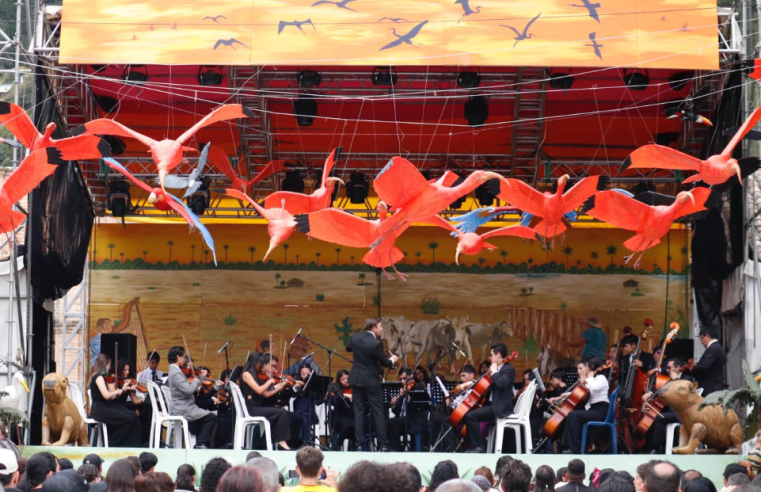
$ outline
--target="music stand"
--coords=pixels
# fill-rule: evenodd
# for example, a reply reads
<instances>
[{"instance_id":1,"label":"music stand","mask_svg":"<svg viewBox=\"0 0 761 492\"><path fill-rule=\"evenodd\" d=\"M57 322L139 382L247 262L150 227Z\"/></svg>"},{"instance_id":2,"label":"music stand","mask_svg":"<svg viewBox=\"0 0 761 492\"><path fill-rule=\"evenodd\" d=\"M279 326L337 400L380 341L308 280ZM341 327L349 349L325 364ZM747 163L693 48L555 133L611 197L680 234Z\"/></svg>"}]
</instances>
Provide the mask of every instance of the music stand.
<instances>
[{"instance_id":1,"label":"music stand","mask_svg":"<svg viewBox=\"0 0 761 492\"><path fill-rule=\"evenodd\" d=\"M318 375L314 372L312 372L301 391L305 395L309 398L310 406L308 416L308 424L309 434L305 443L306 446L315 446L315 440L313 424L312 420L313 410L316 411L316 401L322 401L325 399L332 377ZM329 450L320 440L319 447Z\"/></svg>"}]
</instances>

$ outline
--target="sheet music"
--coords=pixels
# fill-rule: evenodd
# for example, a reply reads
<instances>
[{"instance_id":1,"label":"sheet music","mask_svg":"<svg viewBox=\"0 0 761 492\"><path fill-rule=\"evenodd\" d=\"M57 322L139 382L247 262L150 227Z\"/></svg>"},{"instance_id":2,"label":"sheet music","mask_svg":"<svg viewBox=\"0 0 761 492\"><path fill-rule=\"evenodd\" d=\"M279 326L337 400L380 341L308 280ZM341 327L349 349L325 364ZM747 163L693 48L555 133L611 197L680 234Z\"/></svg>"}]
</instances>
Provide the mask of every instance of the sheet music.
<instances>
[{"instance_id":1,"label":"sheet music","mask_svg":"<svg viewBox=\"0 0 761 492\"><path fill-rule=\"evenodd\" d=\"M450 395L445 386L438 375L436 375L435 378L437 381L445 396L446 397L448 398Z\"/></svg>"}]
</instances>

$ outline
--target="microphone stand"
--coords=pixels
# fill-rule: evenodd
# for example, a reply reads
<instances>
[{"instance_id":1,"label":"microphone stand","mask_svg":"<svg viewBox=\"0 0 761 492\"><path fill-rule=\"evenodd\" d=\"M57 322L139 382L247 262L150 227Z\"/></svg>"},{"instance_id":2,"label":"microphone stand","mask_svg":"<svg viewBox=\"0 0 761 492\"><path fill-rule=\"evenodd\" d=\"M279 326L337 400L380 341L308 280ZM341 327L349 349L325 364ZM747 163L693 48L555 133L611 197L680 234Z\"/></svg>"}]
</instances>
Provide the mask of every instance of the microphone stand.
<instances>
[{"instance_id":1,"label":"microphone stand","mask_svg":"<svg viewBox=\"0 0 761 492\"><path fill-rule=\"evenodd\" d=\"M230 401L233 397L229 388L229 384L232 375L229 366L229 361L228 346L224 347L226 369L228 376L228 381L224 388L228 393L227 410L229 426L227 439L229 441L225 443L225 448L230 445L230 438L234 438L235 424L237 417L234 413L235 410L234 405L230 406Z\"/></svg>"}]
</instances>

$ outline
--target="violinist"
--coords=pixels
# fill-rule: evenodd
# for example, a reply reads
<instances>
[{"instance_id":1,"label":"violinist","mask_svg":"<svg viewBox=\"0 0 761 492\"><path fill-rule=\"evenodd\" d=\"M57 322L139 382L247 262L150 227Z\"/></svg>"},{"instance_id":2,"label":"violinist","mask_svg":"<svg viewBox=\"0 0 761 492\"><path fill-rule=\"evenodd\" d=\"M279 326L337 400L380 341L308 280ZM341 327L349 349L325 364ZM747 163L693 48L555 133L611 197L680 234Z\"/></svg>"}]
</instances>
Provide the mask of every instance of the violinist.
<instances>
[{"instance_id":1,"label":"violinist","mask_svg":"<svg viewBox=\"0 0 761 492\"><path fill-rule=\"evenodd\" d=\"M619 347L617 344L613 344L608 348L607 359L616 363L618 360ZM619 372L613 367L605 369L600 373L604 376L612 383L616 382L612 380L618 375L615 373ZM610 375L611 371L613 371L613 376ZM612 385L615 386L615 384Z\"/></svg>"},{"instance_id":2,"label":"violinist","mask_svg":"<svg viewBox=\"0 0 761 492\"><path fill-rule=\"evenodd\" d=\"M588 409L579 409L571 411L566 418L563 433L561 444L565 448L564 453L580 454L581 448L582 429L584 424L591 421L605 421L609 407L608 390L609 386L607 379L601 374L594 373L602 365L601 360L595 357L577 365L580 383L589 391ZM555 403L559 398L550 398L550 403ZM567 392L560 396L565 397L570 396Z\"/></svg>"},{"instance_id":3,"label":"violinist","mask_svg":"<svg viewBox=\"0 0 761 492\"><path fill-rule=\"evenodd\" d=\"M450 396L446 397L446 403L447 407L456 407L458 403L462 401L468 390L473 384L476 378L476 373L475 368L471 365L465 365L460 374L460 383L450 394Z\"/></svg>"},{"instance_id":4,"label":"violinist","mask_svg":"<svg viewBox=\"0 0 761 492\"><path fill-rule=\"evenodd\" d=\"M118 380L114 376L111 364L111 358L102 353L95 358L93 365L93 375L89 385L91 392L91 417L96 420L107 425L109 429L109 442L112 447L140 447L140 434L134 430L139 427L139 419L135 412L126 409L126 401L128 397L134 402L140 403L135 395L134 387L124 384L121 388L117 384Z\"/></svg>"},{"instance_id":5,"label":"violinist","mask_svg":"<svg viewBox=\"0 0 761 492\"><path fill-rule=\"evenodd\" d=\"M508 351L505 343L496 343L491 346L490 357L491 364L489 369L491 377L490 395L483 407L471 410L465 415L464 419L467 430L467 440L470 447L469 452L485 452L485 440L480 429L479 422L490 422L498 418L504 418L512 414L514 406L512 398L514 389L515 369L510 363L503 363L503 359L507 358Z\"/></svg>"},{"instance_id":6,"label":"violinist","mask_svg":"<svg viewBox=\"0 0 761 492\"><path fill-rule=\"evenodd\" d=\"M399 381L403 384L399 394L391 399L392 411L395 416L388 421L388 432L391 450L400 451L405 450L401 439L407 440L407 435L424 433L427 428L425 411L410 403L409 392L427 389L420 374L425 375L424 371L413 371L405 367L399 371ZM417 373L419 381L413 377Z\"/></svg>"},{"instance_id":7,"label":"violinist","mask_svg":"<svg viewBox=\"0 0 761 492\"><path fill-rule=\"evenodd\" d=\"M290 450L290 446L286 441L299 438L302 420L300 415L272 406L265 406L264 401L285 390L291 384L302 386L302 381L294 383L285 378L279 378L273 375L272 368L272 358L270 354L261 354L257 352L251 352L248 357L244 366L240 382L241 392L245 400L248 411L251 416L265 417L270 422L273 442L277 444L281 449Z\"/></svg>"},{"instance_id":8,"label":"violinist","mask_svg":"<svg viewBox=\"0 0 761 492\"><path fill-rule=\"evenodd\" d=\"M316 411L314 402L300 390L303 386L294 389L295 393L295 398L293 402L293 411L302 417L301 435L305 438L309 436L310 430L309 428L310 418L312 423L317 423ZM300 376L300 381L306 384L312 373L311 367L307 364L302 364L299 372Z\"/></svg>"},{"instance_id":9,"label":"violinist","mask_svg":"<svg viewBox=\"0 0 761 492\"><path fill-rule=\"evenodd\" d=\"M652 354L642 351L640 352L639 357L635 358L634 353L637 347L639 339L636 335L627 335L621 339L620 346L620 354L618 363L619 371L619 387L624 388L630 367L634 366L646 372L655 367L655 360Z\"/></svg>"},{"instance_id":10,"label":"violinist","mask_svg":"<svg viewBox=\"0 0 761 492\"><path fill-rule=\"evenodd\" d=\"M196 373L189 364L183 347L174 346L168 351L169 373L166 383L170 389L171 401L170 407L174 414L184 417L188 420L190 433L196 435L196 449L207 449L211 444L211 439L217 420L216 414L198 407L195 401L195 395L202 383L200 378L196 377Z\"/></svg>"},{"instance_id":11,"label":"violinist","mask_svg":"<svg viewBox=\"0 0 761 492\"><path fill-rule=\"evenodd\" d=\"M566 392L568 387L565 382L566 372L565 368L556 368L550 374L549 382L542 398L539 398L535 405L530 417L530 422L533 436L538 436L548 419L548 415L552 414L553 408L549 401L554 402Z\"/></svg>"},{"instance_id":12,"label":"violinist","mask_svg":"<svg viewBox=\"0 0 761 492\"><path fill-rule=\"evenodd\" d=\"M135 412L138 416L140 422L141 438L141 443L148 443L150 436L150 430L152 418L152 411L150 401L147 400L148 395L145 388L141 386L140 390L138 390L134 370L130 363L125 359L120 359L117 365L116 374L131 388L129 397L125 402L125 407L129 410ZM122 384L123 388L126 385Z\"/></svg>"},{"instance_id":13,"label":"violinist","mask_svg":"<svg viewBox=\"0 0 761 492\"><path fill-rule=\"evenodd\" d=\"M342 445L345 439L354 440L355 426L352 389L349 384L349 372L343 369L338 371L337 376L337 383L331 383L327 395L327 400L331 410L331 424L334 431L334 438L332 441L332 450L337 451L342 450Z\"/></svg>"},{"instance_id":14,"label":"violinist","mask_svg":"<svg viewBox=\"0 0 761 492\"><path fill-rule=\"evenodd\" d=\"M159 385L162 384L162 381L166 375L158 368L160 361L160 354L154 350L148 356L146 369L137 374L137 382L143 384L149 381L153 382Z\"/></svg>"},{"instance_id":15,"label":"violinist","mask_svg":"<svg viewBox=\"0 0 761 492\"><path fill-rule=\"evenodd\" d=\"M229 376L232 370L224 369L220 375L220 379L225 385L217 391L217 399L219 402L217 408L217 428L215 434L215 440L216 448L224 448L231 444L231 436L232 438L231 428L234 424L231 420L235 418L230 410L233 405L231 396L228 391L227 387L229 380Z\"/></svg>"},{"instance_id":16,"label":"violinist","mask_svg":"<svg viewBox=\"0 0 761 492\"><path fill-rule=\"evenodd\" d=\"M219 401L216 396L218 385L205 384L203 383L211 378L211 374L209 369L200 365L197 369L200 371L199 378L202 382L196 391L195 399L196 405L203 409L211 411L215 411L218 409ZM192 358L188 357L188 365L187 367L195 372L196 367L194 365Z\"/></svg>"}]
</instances>

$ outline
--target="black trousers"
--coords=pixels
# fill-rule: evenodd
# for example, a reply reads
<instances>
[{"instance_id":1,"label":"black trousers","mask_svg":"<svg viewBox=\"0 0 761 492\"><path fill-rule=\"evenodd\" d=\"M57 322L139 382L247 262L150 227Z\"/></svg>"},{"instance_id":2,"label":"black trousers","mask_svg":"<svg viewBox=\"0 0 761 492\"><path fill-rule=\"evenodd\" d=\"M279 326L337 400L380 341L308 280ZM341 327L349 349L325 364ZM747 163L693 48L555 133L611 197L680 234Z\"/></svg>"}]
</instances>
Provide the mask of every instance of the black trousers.
<instances>
[{"instance_id":1,"label":"black trousers","mask_svg":"<svg viewBox=\"0 0 761 492\"><path fill-rule=\"evenodd\" d=\"M414 427L410 416L406 419L403 417L395 417L388 420L388 434L391 448L395 451L402 451L404 448L404 444L408 439L407 435L418 434L427 434L427 426L425 426L421 429L419 424Z\"/></svg>"},{"instance_id":2,"label":"black trousers","mask_svg":"<svg viewBox=\"0 0 761 492\"><path fill-rule=\"evenodd\" d=\"M575 454L581 453L581 442L583 426L585 423L593 421L604 421L607 415L609 404L608 402L600 402L592 405L589 410L581 409L570 412L565 420L563 434L561 443L563 447L571 451Z\"/></svg>"},{"instance_id":3,"label":"black trousers","mask_svg":"<svg viewBox=\"0 0 761 492\"><path fill-rule=\"evenodd\" d=\"M647 441L650 445L652 450L664 452L667 441L667 439L673 439L673 436L666 436L666 429L668 424L679 422L676 412L672 411L666 411L661 414L664 417L656 417L647 435Z\"/></svg>"},{"instance_id":4,"label":"black trousers","mask_svg":"<svg viewBox=\"0 0 761 492\"><path fill-rule=\"evenodd\" d=\"M367 433L365 427L365 418L369 408L372 418L373 425L376 433L378 444L380 448L388 448L389 446L386 429L386 420L384 416L383 399L382 389L380 385L371 387L353 387L353 396L355 416L355 441L358 446L364 445L367 440Z\"/></svg>"},{"instance_id":5,"label":"black trousers","mask_svg":"<svg viewBox=\"0 0 761 492\"><path fill-rule=\"evenodd\" d=\"M211 437L217 421L216 415L209 413L200 419L189 422L189 431L196 436L196 445L200 445L211 446Z\"/></svg>"},{"instance_id":6,"label":"black trousers","mask_svg":"<svg viewBox=\"0 0 761 492\"><path fill-rule=\"evenodd\" d=\"M477 409L472 410L466 414L464 419L467 432L467 444L472 448L486 448L484 437L481 433L479 422L490 422L496 419L492 406L488 405Z\"/></svg>"},{"instance_id":7,"label":"black trousers","mask_svg":"<svg viewBox=\"0 0 761 492\"><path fill-rule=\"evenodd\" d=\"M333 426L335 438L333 444L334 451L338 451L342 450L343 443L345 439L354 440L356 432L354 417L349 418L338 418Z\"/></svg>"}]
</instances>

